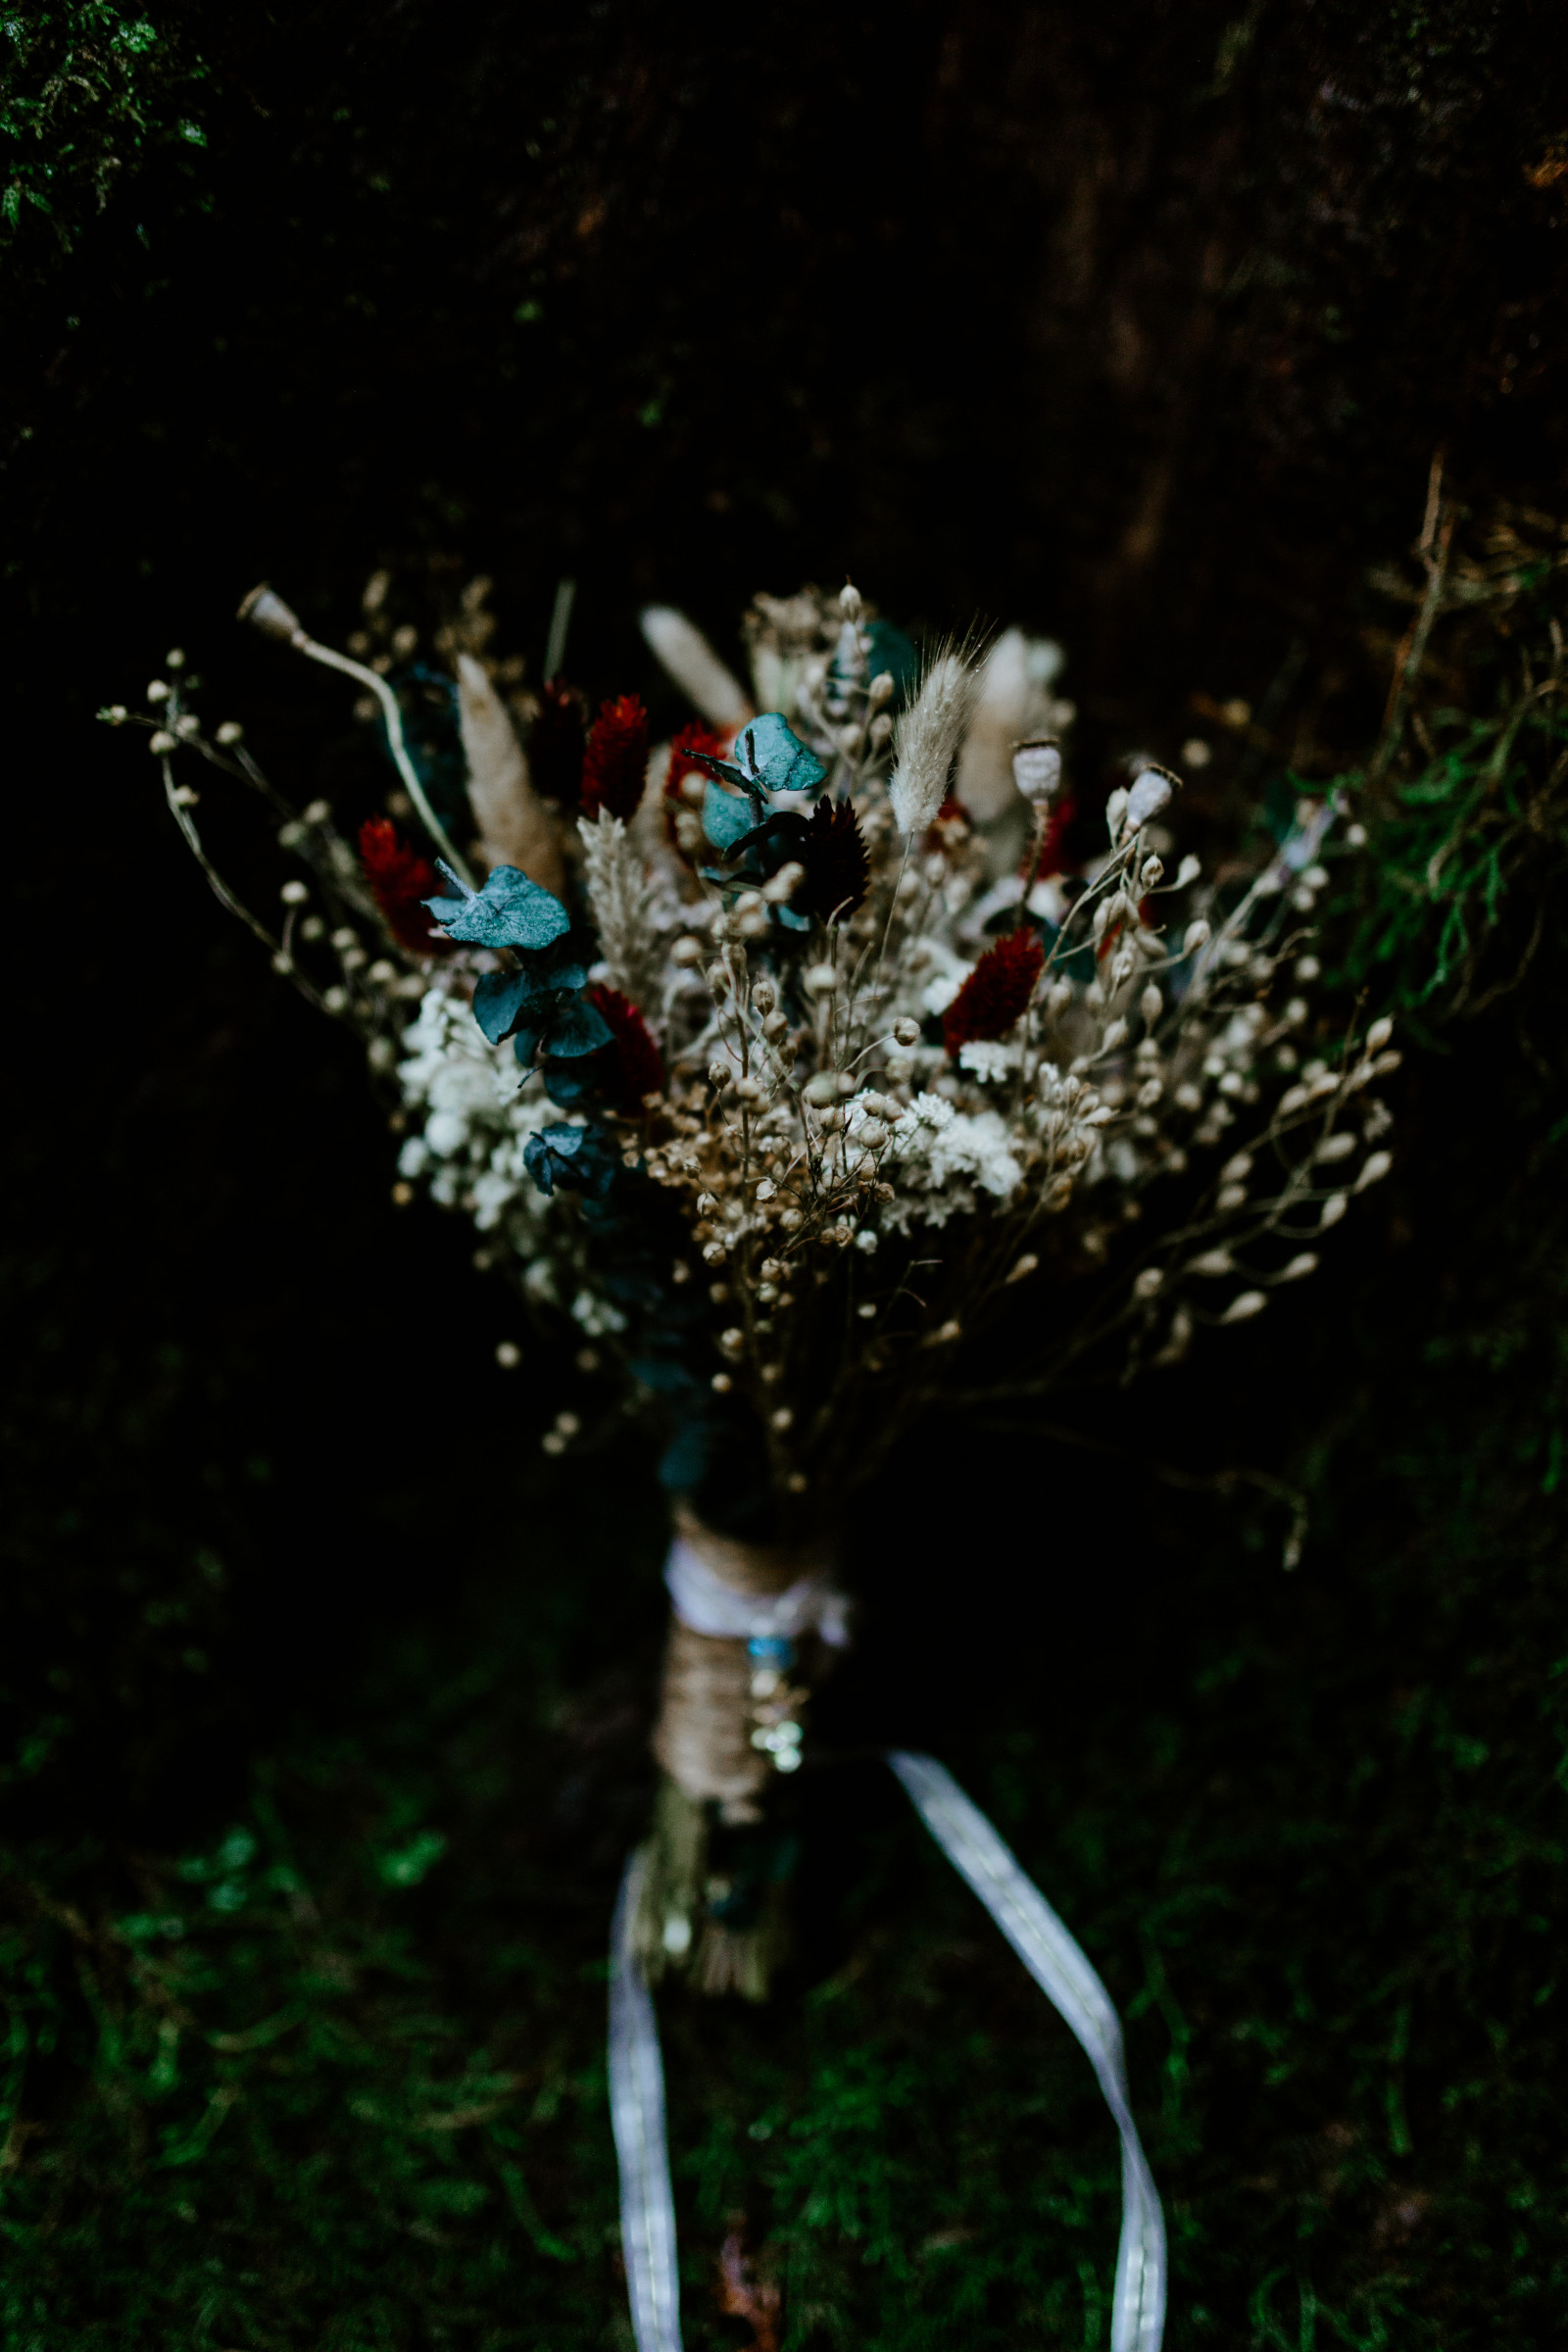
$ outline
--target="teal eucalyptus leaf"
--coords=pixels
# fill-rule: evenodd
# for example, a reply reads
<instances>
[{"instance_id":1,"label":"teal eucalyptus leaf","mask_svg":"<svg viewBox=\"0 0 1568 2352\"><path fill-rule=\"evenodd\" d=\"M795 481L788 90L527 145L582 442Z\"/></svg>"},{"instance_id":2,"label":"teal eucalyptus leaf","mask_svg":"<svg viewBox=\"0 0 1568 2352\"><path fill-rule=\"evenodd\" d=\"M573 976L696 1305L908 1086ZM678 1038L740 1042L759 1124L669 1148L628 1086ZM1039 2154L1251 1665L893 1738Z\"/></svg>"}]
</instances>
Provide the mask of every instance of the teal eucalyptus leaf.
<instances>
[{"instance_id":1,"label":"teal eucalyptus leaf","mask_svg":"<svg viewBox=\"0 0 1568 2352\"><path fill-rule=\"evenodd\" d=\"M546 948L567 931L570 918L562 902L515 867L503 865L493 868L480 892L468 892L459 883L461 897L442 896L424 902L450 938L463 944L536 951Z\"/></svg>"}]
</instances>

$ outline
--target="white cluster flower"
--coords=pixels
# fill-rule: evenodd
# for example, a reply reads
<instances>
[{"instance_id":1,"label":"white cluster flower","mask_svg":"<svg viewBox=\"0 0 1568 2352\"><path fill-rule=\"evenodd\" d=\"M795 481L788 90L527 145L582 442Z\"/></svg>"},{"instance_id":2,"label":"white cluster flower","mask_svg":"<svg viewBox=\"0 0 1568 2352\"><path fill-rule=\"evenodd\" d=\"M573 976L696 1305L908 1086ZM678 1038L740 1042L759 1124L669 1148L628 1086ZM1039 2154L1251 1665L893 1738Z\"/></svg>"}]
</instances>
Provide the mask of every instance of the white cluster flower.
<instances>
[{"instance_id":1,"label":"white cluster flower","mask_svg":"<svg viewBox=\"0 0 1568 2352\"><path fill-rule=\"evenodd\" d=\"M510 1047L492 1048L480 1033L466 999L438 984L425 991L417 1015L404 1034L405 1056L397 1072L405 1105L423 1114L422 1130L405 1141L399 1156L399 1174L412 1181L424 1180L438 1204L466 1208L482 1233L503 1229L514 1248L527 1257L537 1252L553 1204L535 1186L522 1157L529 1137L563 1117L537 1088L519 1094L518 1074Z\"/></svg>"}]
</instances>

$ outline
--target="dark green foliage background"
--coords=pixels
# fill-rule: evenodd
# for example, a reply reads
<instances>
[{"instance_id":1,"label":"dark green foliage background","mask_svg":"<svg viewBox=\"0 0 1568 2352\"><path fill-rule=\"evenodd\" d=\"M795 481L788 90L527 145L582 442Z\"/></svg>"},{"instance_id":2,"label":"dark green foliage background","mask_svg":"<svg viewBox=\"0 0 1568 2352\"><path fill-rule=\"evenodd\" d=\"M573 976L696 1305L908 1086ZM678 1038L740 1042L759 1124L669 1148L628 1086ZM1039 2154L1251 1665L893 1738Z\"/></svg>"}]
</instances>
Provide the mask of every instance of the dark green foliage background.
<instances>
[{"instance_id":1,"label":"dark green foliage background","mask_svg":"<svg viewBox=\"0 0 1568 2352\"><path fill-rule=\"evenodd\" d=\"M179 859L142 753L90 723L182 642L298 797L375 790L336 691L229 636L234 595L265 571L339 637L373 563L436 583L490 568L508 638L537 657L556 577L581 579L574 664L596 692L649 685L632 614L655 588L725 632L750 592L842 572L915 621L1019 615L1068 642L1086 794L1134 744L1175 756L1198 694L1248 697L1269 733L1223 751L1190 805L1200 828L1244 822L1287 753L1319 777L1364 761L1385 687L1368 568L1408 544L1436 442L1481 527L1499 497L1560 513L1566 106L1549 12L1528 6L752 10L718 41L651 10L178 9L143 20L96 1L4 19L6 642L11 653L5 1384L5 2345L35 2351L625 2345L602 2058L603 1940L619 1862L645 1816L662 1532L634 1447L544 1464L541 1416L604 1401L540 1349L509 1380L492 1363L513 1319L454 1225L388 1205L389 1147L351 1053L280 990ZM1334 916L1345 985L1411 1012L1395 1177L1349 1218L1317 1280L1162 1381L1055 1407L1061 1433L942 1428L902 1459L857 1530L864 1639L820 1714L830 1767L806 1781L800 1966L766 2014L663 2003L692 2344L744 2342L711 2295L717 2246L740 2226L783 2279L789 2346L1102 2345L1117 2198L1112 2137L1081 2056L928 1844L868 1744L926 1743L952 1762L1080 1935L1127 2017L1134 2089L1172 2226L1172 2346L1508 2346L1555 2340L1564 2294L1564 1868L1562 828L1544 735L1482 807L1460 728L1379 808L1382 893ZM1467 710L1490 725L1547 642L1546 584L1459 663ZM1313 1515L1300 1570L1280 1572L1281 1517L1234 1468L1299 1485ZM283 868L236 829L224 858L262 895Z\"/></svg>"}]
</instances>

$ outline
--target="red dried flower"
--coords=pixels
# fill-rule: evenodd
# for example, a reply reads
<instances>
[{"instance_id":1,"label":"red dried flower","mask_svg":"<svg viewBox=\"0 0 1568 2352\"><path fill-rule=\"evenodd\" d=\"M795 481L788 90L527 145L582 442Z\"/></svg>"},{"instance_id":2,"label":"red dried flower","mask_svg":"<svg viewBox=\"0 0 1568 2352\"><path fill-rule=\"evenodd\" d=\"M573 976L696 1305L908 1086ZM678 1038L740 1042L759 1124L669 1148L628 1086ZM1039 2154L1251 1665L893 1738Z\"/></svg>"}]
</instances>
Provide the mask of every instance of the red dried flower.
<instances>
[{"instance_id":1,"label":"red dried flower","mask_svg":"<svg viewBox=\"0 0 1568 2352\"><path fill-rule=\"evenodd\" d=\"M528 755L531 780L541 796L568 809L576 808L581 789L586 731L582 699L577 690L557 676L542 685L528 739Z\"/></svg>"},{"instance_id":2,"label":"red dried flower","mask_svg":"<svg viewBox=\"0 0 1568 2352\"><path fill-rule=\"evenodd\" d=\"M836 804L825 797L816 804L800 848L795 854L807 870L790 903L794 912L823 920L846 917L862 904L869 882L868 856L854 808L848 801Z\"/></svg>"},{"instance_id":3,"label":"red dried flower","mask_svg":"<svg viewBox=\"0 0 1568 2352\"><path fill-rule=\"evenodd\" d=\"M610 1045L602 1049L598 1066L605 1075L606 1089L615 1106L628 1115L639 1113L645 1094L662 1090L664 1078L662 1059L638 1007L619 992L601 983L590 990L590 1000L613 1033Z\"/></svg>"},{"instance_id":4,"label":"red dried flower","mask_svg":"<svg viewBox=\"0 0 1568 2352\"><path fill-rule=\"evenodd\" d=\"M1004 1039L1025 1011L1044 966L1045 952L1038 934L1031 925L1003 935L977 963L943 1016L944 1041L949 1054L956 1056L966 1043Z\"/></svg>"},{"instance_id":5,"label":"red dried flower","mask_svg":"<svg viewBox=\"0 0 1568 2352\"><path fill-rule=\"evenodd\" d=\"M662 789L666 836L672 847L679 848L674 825L675 816L682 808L688 806L681 789L686 778L694 775L706 782L705 772L691 755L697 754L715 759L724 758L725 740L700 721L695 719L681 729L671 741L669 762Z\"/></svg>"},{"instance_id":6,"label":"red dried flower","mask_svg":"<svg viewBox=\"0 0 1568 2352\"><path fill-rule=\"evenodd\" d=\"M398 944L422 957L452 953L452 942L431 935L433 918L421 901L438 894L443 886L434 866L421 854L401 840L389 818L378 816L366 820L359 837L362 866L368 886Z\"/></svg>"},{"instance_id":7,"label":"red dried flower","mask_svg":"<svg viewBox=\"0 0 1568 2352\"><path fill-rule=\"evenodd\" d=\"M604 705L589 733L581 775L581 807L589 816L602 809L626 821L634 815L643 796L648 757L648 715L637 696L624 696Z\"/></svg>"}]
</instances>

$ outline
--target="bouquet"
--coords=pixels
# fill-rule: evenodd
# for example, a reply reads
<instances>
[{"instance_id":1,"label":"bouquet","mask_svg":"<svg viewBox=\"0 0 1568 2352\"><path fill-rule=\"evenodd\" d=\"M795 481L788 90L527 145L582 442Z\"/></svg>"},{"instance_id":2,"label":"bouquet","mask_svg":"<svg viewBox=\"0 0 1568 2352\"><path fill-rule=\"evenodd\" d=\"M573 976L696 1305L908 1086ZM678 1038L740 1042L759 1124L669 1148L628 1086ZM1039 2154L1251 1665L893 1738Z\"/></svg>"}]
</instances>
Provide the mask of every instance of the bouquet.
<instances>
[{"instance_id":1,"label":"bouquet","mask_svg":"<svg viewBox=\"0 0 1568 2352\"><path fill-rule=\"evenodd\" d=\"M1314 1004L1313 907L1336 858L1365 840L1332 796L1302 798L1262 857L1232 862L1223 888L1178 849L1182 781L1141 758L1092 814L1071 783L1057 648L1009 629L989 645L914 646L855 590L757 599L746 617L749 691L681 613L649 610L644 634L694 709L691 722L658 748L633 695L591 709L551 661L536 693L489 654L482 583L445 633L439 671L417 666L378 575L351 656L316 643L271 589L248 597L241 615L270 638L354 678L397 778L386 807L346 839L324 800L296 810L262 773L235 722L205 730L182 661L151 688L147 725L173 816L213 887L315 1005L359 1033L401 1134L397 1182L473 1219L481 1263L512 1280L534 1317L573 1334L575 1382L542 1444L558 1455L592 1442L590 1394L658 1424L676 1531L667 1573L674 1612L655 1748L665 1777L633 1929L648 1969L679 1968L704 1989L761 1994L780 1944L787 1788L806 1752L808 1691L848 1633L837 1552L846 1502L938 1400L1039 1395L1073 1380L1181 1362L1202 1325L1240 1325L1315 1268L1322 1238L1391 1164L1377 1081L1397 1063L1388 1021L1335 1036ZM303 871L285 883L275 925L242 906L206 855L197 821L197 760L259 793ZM445 743L417 737L435 704L449 718Z\"/></svg>"}]
</instances>

